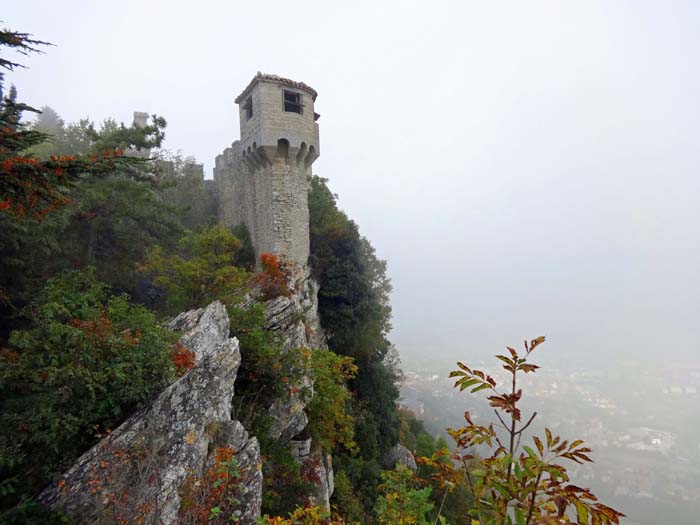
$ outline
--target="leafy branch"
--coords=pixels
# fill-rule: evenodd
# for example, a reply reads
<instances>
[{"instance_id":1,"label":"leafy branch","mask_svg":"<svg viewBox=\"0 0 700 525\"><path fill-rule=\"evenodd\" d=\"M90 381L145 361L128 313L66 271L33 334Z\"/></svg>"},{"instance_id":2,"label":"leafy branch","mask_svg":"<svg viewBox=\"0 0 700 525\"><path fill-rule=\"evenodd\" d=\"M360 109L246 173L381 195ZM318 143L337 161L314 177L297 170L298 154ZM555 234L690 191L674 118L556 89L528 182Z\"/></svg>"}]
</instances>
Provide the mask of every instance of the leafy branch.
<instances>
[{"instance_id":1,"label":"leafy branch","mask_svg":"<svg viewBox=\"0 0 700 525\"><path fill-rule=\"evenodd\" d=\"M497 418L497 424L477 425L468 411L464 415L466 425L457 429L447 429L457 446L451 457L453 462L445 462L445 451L438 451L430 458L420 458L419 462L434 468L433 478L447 488L455 486L462 479L466 479L474 504L470 514L481 524L520 525L543 524L616 525L624 514L599 502L589 489L571 484L565 467L560 464L562 459L580 464L593 461L589 456L591 449L581 440L563 440L546 428L543 437L532 437L533 446L520 446L522 436L536 418L537 412L532 413L524 423L519 404L523 396L522 389L518 388L519 374L535 373L540 367L528 361L532 352L546 340L541 336L524 343L525 351L521 355L513 348L507 347L508 355L495 355L510 376L509 389L503 392L499 391L495 380L483 371L470 368L461 362L457 363L458 369L450 373L450 378L457 378L454 387L474 393L481 391L490 391L487 399ZM476 446L487 446L491 451L491 455L480 461L476 468L470 468L470 462L476 459L471 449Z\"/></svg>"}]
</instances>

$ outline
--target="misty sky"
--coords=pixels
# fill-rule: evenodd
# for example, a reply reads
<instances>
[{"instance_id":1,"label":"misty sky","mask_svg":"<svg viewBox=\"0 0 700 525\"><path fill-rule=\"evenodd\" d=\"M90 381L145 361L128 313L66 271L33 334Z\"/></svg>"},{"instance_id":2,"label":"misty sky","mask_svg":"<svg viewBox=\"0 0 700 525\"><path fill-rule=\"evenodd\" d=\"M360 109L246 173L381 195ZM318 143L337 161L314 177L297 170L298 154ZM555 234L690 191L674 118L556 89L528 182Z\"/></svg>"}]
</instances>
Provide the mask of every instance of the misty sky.
<instances>
[{"instance_id":1,"label":"misty sky","mask_svg":"<svg viewBox=\"0 0 700 525\"><path fill-rule=\"evenodd\" d=\"M214 157L239 136L235 98L258 70L304 81L319 91L321 153L314 172L328 178L344 209L388 262L393 285L394 340L402 354L470 358L543 333L549 336L547 352L573 362L586 355L607 356L638 351L661 362L689 358L700 363L700 179L700 3L623 1L535 2L394 2L136 1L105 2L24 0L5 3L2 15L5 26L57 44L44 55L23 58L30 69L8 74L26 103L51 106L66 120L115 118L129 122L134 109L164 115L168 121L166 148L195 155L210 178Z\"/></svg>"}]
</instances>

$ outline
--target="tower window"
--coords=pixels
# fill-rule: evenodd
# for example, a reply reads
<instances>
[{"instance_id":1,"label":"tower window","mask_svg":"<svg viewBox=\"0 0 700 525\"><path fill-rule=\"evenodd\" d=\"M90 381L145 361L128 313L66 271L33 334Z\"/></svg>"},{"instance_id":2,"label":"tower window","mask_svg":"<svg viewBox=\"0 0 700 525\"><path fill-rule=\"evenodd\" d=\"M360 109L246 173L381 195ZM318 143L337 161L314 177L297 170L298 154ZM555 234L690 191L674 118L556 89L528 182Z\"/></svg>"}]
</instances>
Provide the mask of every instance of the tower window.
<instances>
[{"instance_id":1,"label":"tower window","mask_svg":"<svg viewBox=\"0 0 700 525\"><path fill-rule=\"evenodd\" d=\"M284 108L285 112L294 112L302 115L302 111L301 94L285 90L284 91Z\"/></svg>"},{"instance_id":2,"label":"tower window","mask_svg":"<svg viewBox=\"0 0 700 525\"><path fill-rule=\"evenodd\" d=\"M247 120L251 119L253 115L253 104L252 97L253 96L249 97L248 98L244 104L243 109Z\"/></svg>"}]
</instances>

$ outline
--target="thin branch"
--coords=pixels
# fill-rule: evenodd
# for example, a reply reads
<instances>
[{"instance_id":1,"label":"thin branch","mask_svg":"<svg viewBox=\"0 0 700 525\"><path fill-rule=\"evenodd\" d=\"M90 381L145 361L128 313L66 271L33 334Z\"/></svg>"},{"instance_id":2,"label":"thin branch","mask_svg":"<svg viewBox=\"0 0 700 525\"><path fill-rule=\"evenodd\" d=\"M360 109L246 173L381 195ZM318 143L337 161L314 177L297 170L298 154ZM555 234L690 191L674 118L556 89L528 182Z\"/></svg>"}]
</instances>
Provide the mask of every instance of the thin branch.
<instances>
[{"instance_id":1,"label":"thin branch","mask_svg":"<svg viewBox=\"0 0 700 525\"><path fill-rule=\"evenodd\" d=\"M532 422L533 421L537 414L537 412L534 412L526 424L517 431L516 434L521 434Z\"/></svg>"},{"instance_id":2,"label":"thin branch","mask_svg":"<svg viewBox=\"0 0 700 525\"><path fill-rule=\"evenodd\" d=\"M448 487L446 486L444 494L435 520L434 525L437 525L445 502L448 491Z\"/></svg>"},{"instance_id":3,"label":"thin branch","mask_svg":"<svg viewBox=\"0 0 700 525\"><path fill-rule=\"evenodd\" d=\"M510 430L501 417L497 410L494 409L494 412L497 416L502 425L506 431L510 431Z\"/></svg>"},{"instance_id":4,"label":"thin branch","mask_svg":"<svg viewBox=\"0 0 700 525\"><path fill-rule=\"evenodd\" d=\"M519 448L522 435L520 434L518 434L518 435L514 450L517 451Z\"/></svg>"},{"instance_id":5,"label":"thin branch","mask_svg":"<svg viewBox=\"0 0 700 525\"><path fill-rule=\"evenodd\" d=\"M526 525L529 525L532 518L535 503L536 499L537 491L542 475L543 471L540 470L537 477L535 484L535 488L532 494L532 498L530 504L526 521Z\"/></svg>"}]
</instances>

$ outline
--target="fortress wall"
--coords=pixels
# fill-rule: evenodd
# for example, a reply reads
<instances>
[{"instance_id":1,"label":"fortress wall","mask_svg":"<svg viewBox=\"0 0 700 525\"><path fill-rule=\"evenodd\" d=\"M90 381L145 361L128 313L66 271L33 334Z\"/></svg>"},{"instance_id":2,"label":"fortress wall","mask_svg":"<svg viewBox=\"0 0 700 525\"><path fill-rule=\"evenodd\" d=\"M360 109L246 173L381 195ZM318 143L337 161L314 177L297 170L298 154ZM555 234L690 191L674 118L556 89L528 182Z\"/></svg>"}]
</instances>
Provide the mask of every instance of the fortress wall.
<instances>
[{"instance_id":1,"label":"fortress wall","mask_svg":"<svg viewBox=\"0 0 700 525\"><path fill-rule=\"evenodd\" d=\"M308 177L311 173L311 165L320 153L319 140L319 129L314 111L314 91L306 85L278 77L258 74L236 101L239 105L241 138L217 157L214 173L219 201L219 220L222 225L233 226L243 223L248 227L258 260L261 253L270 252L303 266L307 265L310 250L309 240ZM290 91L301 96L302 112L285 111L284 91ZM248 97L252 97L252 116L249 120L246 108Z\"/></svg>"},{"instance_id":2,"label":"fortress wall","mask_svg":"<svg viewBox=\"0 0 700 525\"><path fill-rule=\"evenodd\" d=\"M298 167L293 160L289 162L275 162L270 168L270 177L272 189L273 212L271 229L265 230L271 233L272 253L285 254L287 258L302 265L306 265L310 253L309 240L309 222L307 169L302 165Z\"/></svg>"}]
</instances>

